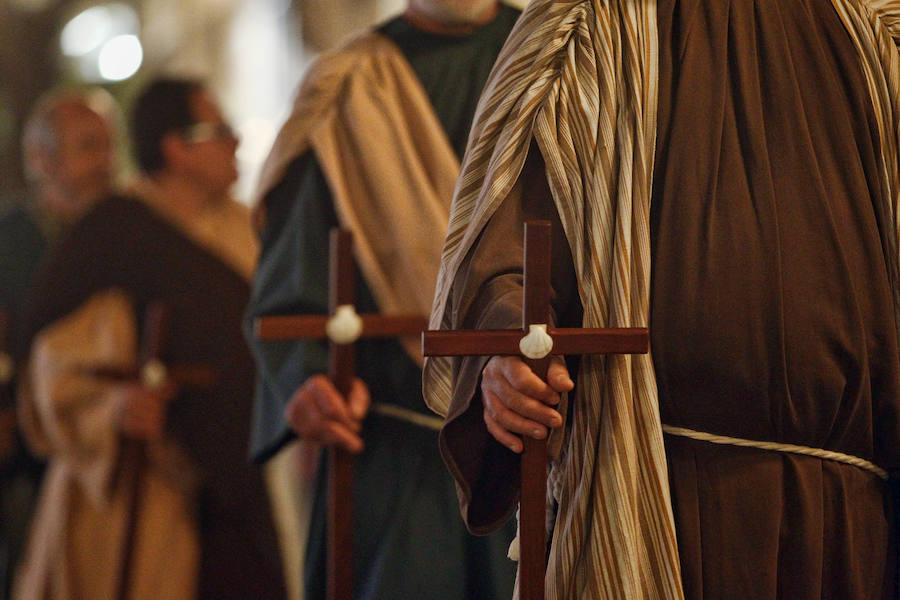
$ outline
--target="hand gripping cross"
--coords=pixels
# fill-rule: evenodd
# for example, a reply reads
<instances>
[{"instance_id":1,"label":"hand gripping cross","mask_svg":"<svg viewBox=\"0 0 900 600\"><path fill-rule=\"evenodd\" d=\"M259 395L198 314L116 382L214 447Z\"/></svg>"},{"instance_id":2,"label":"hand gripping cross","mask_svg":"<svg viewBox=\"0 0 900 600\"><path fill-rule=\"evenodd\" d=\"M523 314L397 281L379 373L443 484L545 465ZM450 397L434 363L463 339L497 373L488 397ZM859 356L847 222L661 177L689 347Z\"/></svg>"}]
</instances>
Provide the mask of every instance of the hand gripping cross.
<instances>
[{"instance_id":1,"label":"hand gripping cross","mask_svg":"<svg viewBox=\"0 0 900 600\"><path fill-rule=\"evenodd\" d=\"M426 317L411 315L383 315L371 314L357 315L353 307L355 292L351 232L333 229L330 236L329 316L317 315L273 316L257 318L254 329L259 340L271 340L329 338L329 377L339 393L345 397L349 394L354 377L355 367L355 355L354 342L359 338L419 335L427 326ZM352 455L343 449L332 446L329 450L328 553L328 600L350 600L352 596Z\"/></svg>"},{"instance_id":2,"label":"hand gripping cross","mask_svg":"<svg viewBox=\"0 0 900 600\"><path fill-rule=\"evenodd\" d=\"M491 356L498 355L521 356L539 378L546 379L551 355L598 354L628 354L647 353L649 344L649 337L647 328L619 328L599 329L549 328L551 285L550 279L551 255L550 222L530 221L525 226L523 317L522 330L429 331L423 333L423 352L425 356ZM547 545L545 524L547 468L547 441L526 437L521 462L519 600L543 600Z\"/></svg>"}]
</instances>

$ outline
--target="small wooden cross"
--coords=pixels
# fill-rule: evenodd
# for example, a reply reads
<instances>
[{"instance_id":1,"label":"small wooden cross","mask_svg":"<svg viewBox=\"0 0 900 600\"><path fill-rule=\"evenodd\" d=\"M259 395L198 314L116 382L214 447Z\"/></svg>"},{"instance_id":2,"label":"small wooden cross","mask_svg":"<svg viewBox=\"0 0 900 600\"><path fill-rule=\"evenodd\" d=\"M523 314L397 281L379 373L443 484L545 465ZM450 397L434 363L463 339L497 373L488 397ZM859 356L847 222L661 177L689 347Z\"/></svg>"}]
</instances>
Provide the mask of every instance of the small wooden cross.
<instances>
[{"instance_id":1,"label":"small wooden cross","mask_svg":"<svg viewBox=\"0 0 900 600\"><path fill-rule=\"evenodd\" d=\"M523 330L426 331L423 335L423 352L425 356L521 356L538 377L546 380L551 355L600 354L618 353L625 354L647 353L649 345L649 337L647 328L619 328L599 329L549 328L551 287L551 227L548 221L530 221L525 224L523 315ZM519 600L544 600L544 580L546 569L546 526L547 441L523 436L524 451L521 458Z\"/></svg>"},{"instance_id":2,"label":"small wooden cross","mask_svg":"<svg viewBox=\"0 0 900 600\"><path fill-rule=\"evenodd\" d=\"M329 316L317 315L275 316L257 318L255 325L257 339L265 340L329 338L329 368L328 375L338 392L345 397L349 394L355 374L355 353L354 342L360 337L396 337L418 335L428 326L424 316L398 315L356 314L353 306L355 294L354 265L352 254L352 235L349 231L333 228L330 235L329 288ZM351 505L353 454L333 445L329 448L328 555L328 600L350 600L352 596L352 509Z\"/></svg>"},{"instance_id":3,"label":"small wooden cross","mask_svg":"<svg viewBox=\"0 0 900 600\"><path fill-rule=\"evenodd\" d=\"M128 600L132 585L132 573L137 545L138 525L143 506L144 490L143 480L147 462L147 454L146 443L139 440L124 439L121 448L121 464L134 464L126 485L126 492L129 496L126 505L128 512L123 535L124 545L118 580L118 600ZM123 379L137 380L150 387L161 386L167 378L161 362L164 347L167 340L170 317L169 309L161 303L152 303L146 310L141 348L139 354L140 370L136 372L122 373ZM113 373L98 371L97 376L113 377Z\"/></svg>"},{"instance_id":4,"label":"small wooden cross","mask_svg":"<svg viewBox=\"0 0 900 600\"><path fill-rule=\"evenodd\" d=\"M170 381L179 387L202 389L212 387L220 377L212 368L200 365L165 365L162 360L170 329L171 311L165 303L158 301L149 304L144 316L142 339L138 357L139 367L131 369L100 366L86 369L86 373L100 378L118 382L137 382L150 388L159 387ZM123 553L119 568L116 599L127 600L131 593L133 570L139 530L138 526L143 508L144 492L144 472L148 461L146 443L135 439L123 439L120 450L119 466L131 465L131 470L125 472L127 479L123 485L128 497L125 505L128 511L122 535Z\"/></svg>"}]
</instances>

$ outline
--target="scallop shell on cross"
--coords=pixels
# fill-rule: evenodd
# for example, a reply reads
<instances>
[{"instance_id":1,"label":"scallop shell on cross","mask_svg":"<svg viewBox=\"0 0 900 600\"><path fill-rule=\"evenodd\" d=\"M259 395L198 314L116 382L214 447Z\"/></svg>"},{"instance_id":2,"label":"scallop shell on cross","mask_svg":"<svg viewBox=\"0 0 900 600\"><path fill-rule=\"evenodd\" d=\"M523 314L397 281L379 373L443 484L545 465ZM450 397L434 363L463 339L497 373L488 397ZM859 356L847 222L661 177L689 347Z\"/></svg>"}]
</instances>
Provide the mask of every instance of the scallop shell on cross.
<instances>
[{"instance_id":1,"label":"scallop shell on cross","mask_svg":"<svg viewBox=\"0 0 900 600\"><path fill-rule=\"evenodd\" d=\"M361 317L357 314L353 305L341 305L337 307L334 315L329 319L326 325L326 333L329 339L338 344L347 344L352 343L358 339L362 332L363 325Z\"/></svg>"},{"instance_id":2,"label":"scallop shell on cross","mask_svg":"<svg viewBox=\"0 0 900 600\"><path fill-rule=\"evenodd\" d=\"M532 359L540 359L546 357L551 351L553 347L553 339L547 332L547 324L533 324L529 326L529 333L522 338L519 343L519 347L522 354L526 357Z\"/></svg>"}]
</instances>

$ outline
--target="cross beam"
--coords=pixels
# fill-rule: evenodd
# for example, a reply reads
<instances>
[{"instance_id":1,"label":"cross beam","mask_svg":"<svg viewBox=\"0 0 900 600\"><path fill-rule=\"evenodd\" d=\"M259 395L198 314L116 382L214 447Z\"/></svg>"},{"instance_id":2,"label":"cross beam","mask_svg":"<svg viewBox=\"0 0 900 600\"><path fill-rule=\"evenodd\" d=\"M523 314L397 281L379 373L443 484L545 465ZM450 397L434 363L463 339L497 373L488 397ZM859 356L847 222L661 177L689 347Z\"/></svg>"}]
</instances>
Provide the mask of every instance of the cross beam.
<instances>
[{"instance_id":1,"label":"cross beam","mask_svg":"<svg viewBox=\"0 0 900 600\"><path fill-rule=\"evenodd\" d=\"M551 355L601 354L617 353L624 354L647 353L649 348L649 334L646 328L581 329L550 327L551 269L551 223L544 221L530 221L525 224L524 261L523 318L522 330L427 331L423 335L423 352L425 356L520 356L539 377L545 380ZM546 525L547 441L524 436L521 462L519 600L544 600L547 544ZM522 340L531 332L535 338L537 349L531 348ZM534 326L543 326L549 338L532 332Z\"/></svg>"},{"instance_id":2,"label":"cross beam","mask_svg":"<svg viewBox=\"0 0 900 600\"><path fill-rule=\"evenodd\" d=\"M355 352L354 343L358 338L417 336L427 327L426 317L416 315L385 315L371 314L357 315L354 310L344 311L355 303L355 275L352 251L352 235L349 231L333 228L330 235L329 284L329 315L270 316L258 318L254 325L256 337L262 340L329 338L329 365L328 376L339 393L346 398L350 391L355 374ZM353 455L340 448L333 446L329 448L328 557L328 600L350 600L352 596L352 495ZM344 318L343 311L350 322L349 332L340 333L335 325Z\"/></svg>"}]
</instances>

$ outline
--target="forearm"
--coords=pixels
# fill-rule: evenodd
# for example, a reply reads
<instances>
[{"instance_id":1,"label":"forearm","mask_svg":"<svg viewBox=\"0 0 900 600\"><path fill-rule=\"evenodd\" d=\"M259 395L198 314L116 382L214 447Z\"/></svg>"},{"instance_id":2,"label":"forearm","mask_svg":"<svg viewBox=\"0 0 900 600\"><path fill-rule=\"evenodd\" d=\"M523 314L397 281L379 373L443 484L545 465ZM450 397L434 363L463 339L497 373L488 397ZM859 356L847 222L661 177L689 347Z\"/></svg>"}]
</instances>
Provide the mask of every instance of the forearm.
<instances>
[{"instance_id":1,"label":"forearm","mask_svg":"<svg viewBox=\"0 0 900 600\"><path fill-rule=\"evenodd\" d=\"M547 185L541 157L533 150L516 185L509 196L494 214L461 266L451 297L457 320L452 326L461 329L509 329L522 327L523 244L523 224L530 220L547 220L551 222L553 235L552 318L559 314L562 321L577 320L580 313L576 281L566 238ZM480 391L481 373L490 357L464 357L455 363L453 383L453 401L441 439L441 450L460 487L466 521L472 530L481 533L500 525L514 509L519 487L519 456L497 442L487 429Z\"/></svg>"}]
</instances>

